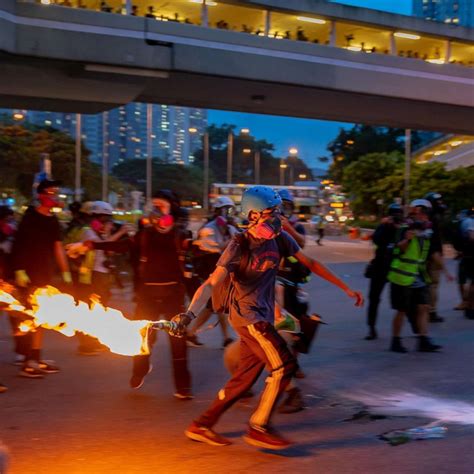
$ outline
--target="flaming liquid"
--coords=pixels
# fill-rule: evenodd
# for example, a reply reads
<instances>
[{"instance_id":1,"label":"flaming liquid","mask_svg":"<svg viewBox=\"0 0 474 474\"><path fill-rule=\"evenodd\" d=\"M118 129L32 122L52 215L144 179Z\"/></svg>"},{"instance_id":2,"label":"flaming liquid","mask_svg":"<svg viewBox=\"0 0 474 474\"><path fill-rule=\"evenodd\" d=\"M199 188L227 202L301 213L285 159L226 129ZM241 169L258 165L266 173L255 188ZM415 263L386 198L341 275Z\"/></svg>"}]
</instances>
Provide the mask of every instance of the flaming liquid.
<instances>
[{"instance_id":1,"label":"flaming liquid","mask_svg":"<svg viewBox=\"0 0 474 474\"><path fill-rule=\"evenodd\" d=\"M56 331L68 337L72 337L78 332L97 338L102 344L106 346L114 353L127 356L149 354L148 330L154 322L147 320L128 320L121 311L103 306L98 300L93 300L90 306L82 301L76 302L71 295L60 292L57 288L50 286L39 288L30 296L31 309L27 309L12 295L13 287L2 284L0 288L0 302L5 310L20 312L29 318L20 324L20 330L24 332L33 331L40 327Z\"/></svg>"}]
</instances>

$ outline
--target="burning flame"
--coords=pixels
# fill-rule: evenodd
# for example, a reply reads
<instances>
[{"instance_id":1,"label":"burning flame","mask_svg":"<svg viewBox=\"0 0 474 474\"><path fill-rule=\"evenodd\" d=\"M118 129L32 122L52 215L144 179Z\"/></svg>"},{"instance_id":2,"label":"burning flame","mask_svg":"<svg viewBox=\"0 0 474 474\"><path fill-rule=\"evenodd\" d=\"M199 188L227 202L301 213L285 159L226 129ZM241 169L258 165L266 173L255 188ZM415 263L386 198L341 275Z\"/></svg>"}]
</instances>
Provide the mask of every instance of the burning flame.
<instances>
[{"instance_id":1,"label":"burning flame","mask_svg":"<svg viewBox=\"0 0 474 474\"><path fill-rule=\"evenodd\" d=\"M23 313L30 318L20 323L20 330L24 332L32 331L39 327L55 330L68 337L72 337L78 332L94 337L116 354L129 356L149 353L148 338L148 330L154 322L147 320L129 320L118 310L104 306L94 299L90 306L82 300L77 303L71 295L63 293L51 286L39 288L33 293L30 299L33 309L28 309L24 306L11 294L13 287L2 284L0 288L0 302L6 311L15 311Z\"/></svg>"}]
</instances>

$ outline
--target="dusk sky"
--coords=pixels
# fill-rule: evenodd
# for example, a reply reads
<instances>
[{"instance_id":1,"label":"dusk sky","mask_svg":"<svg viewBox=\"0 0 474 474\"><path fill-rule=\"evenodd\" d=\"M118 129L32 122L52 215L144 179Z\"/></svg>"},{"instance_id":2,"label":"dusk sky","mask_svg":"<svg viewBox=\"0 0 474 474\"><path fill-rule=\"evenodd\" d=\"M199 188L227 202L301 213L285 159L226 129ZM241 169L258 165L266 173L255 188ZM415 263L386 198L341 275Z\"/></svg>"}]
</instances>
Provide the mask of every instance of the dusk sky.
<instances>
[{"instance_id":1,"label":"dusk sky","mask_svg":"<svg viewBox=\"0 0 474 474\"><path fill-rule=\"evenodd\" d=\"M286 156L288 148L294 146L298 148L300 157L305 160L310 167L322 167L315 158L327 155L326 146L337 134L341 127L348 127L352 125L346 123L306 119L301 119L255 114L209 110L208 117L209 123L222 124L222 123L235 124L239 128L249 128L252 135L259 139L266 139L276 146L276 156ZM381 10L395 13L411 15L412 0L334 0L334 3L338 3Z\"/></svg>"}]
</instances>

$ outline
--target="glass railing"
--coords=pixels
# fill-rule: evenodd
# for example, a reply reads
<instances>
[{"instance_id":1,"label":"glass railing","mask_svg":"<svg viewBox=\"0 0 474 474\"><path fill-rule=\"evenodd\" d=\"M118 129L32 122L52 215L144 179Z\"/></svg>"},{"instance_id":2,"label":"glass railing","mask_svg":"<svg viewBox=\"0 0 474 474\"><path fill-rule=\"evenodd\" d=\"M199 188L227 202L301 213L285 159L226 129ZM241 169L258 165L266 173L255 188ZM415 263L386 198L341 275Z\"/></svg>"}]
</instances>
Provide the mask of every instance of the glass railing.
<instances>
[{"instance_id":1,"label":"glass railing","mask_svg":"<svg viewBox=\"0 0 474 474\"><path fill-rule=\"evenodd\" d=\"M264 10L254 7L238 5L222 1L206 0L205 6L203 0L177 0L155 2L148 0L54 0L36 0L40 4L89 9L97 11L145 17L153 20L191 24L254 35L264 36L278 40L286 40L325 45L342 48L357 53L395 55L409 59L426 61L435 64L452 64L474 67L474 45L460 42L452 42L445 39L426 36L415 32L397 31L354 23L343 20L333 20L315 15L287 13Z\"/></svg>"}]
</instances>

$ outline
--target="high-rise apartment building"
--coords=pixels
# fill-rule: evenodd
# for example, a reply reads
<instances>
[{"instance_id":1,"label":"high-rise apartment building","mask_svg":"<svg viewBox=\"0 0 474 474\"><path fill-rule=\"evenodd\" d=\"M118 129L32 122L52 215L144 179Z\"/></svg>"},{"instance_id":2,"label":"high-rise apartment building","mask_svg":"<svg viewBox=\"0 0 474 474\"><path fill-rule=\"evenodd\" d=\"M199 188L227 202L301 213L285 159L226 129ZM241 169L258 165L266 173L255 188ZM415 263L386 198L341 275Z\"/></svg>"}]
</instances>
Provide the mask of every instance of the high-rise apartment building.
<instances>
[{"instance_id":1,"label":"high-rise apartment building","mask_svg":"<svg viewBox=\"0 0 474 474\"><path fill-rule=\"evenodd\" d=\"M434 21L438 21L446 23L459 25L467 27L474 27L474 0L413 0L413 15L419 17Z\"/></svg>"},{"instance_id":2,"label":"high-rise apartment building","mask_svg":"<svg viewBox=\"0 0 474 474\"><path fill-rule=\"evenodd\" d=\"M101 164L105 154L110 169L117 164L132 159L144 159L151 150L152 157L159 158L168 163L190 164L193 160L193 154L201 145L201 138L207 126L207 110L200 109L141 103L131 103L100 114L81 116L81 135L86 146L91 152L91 161ZM53 112L0 109L0 114L12 115L17 114L30 123L40 126L49 126L75 137L76 131L76 114L61 113ZM148 141L148 129L150 140Z\"/></svg>"}]
</instances>

